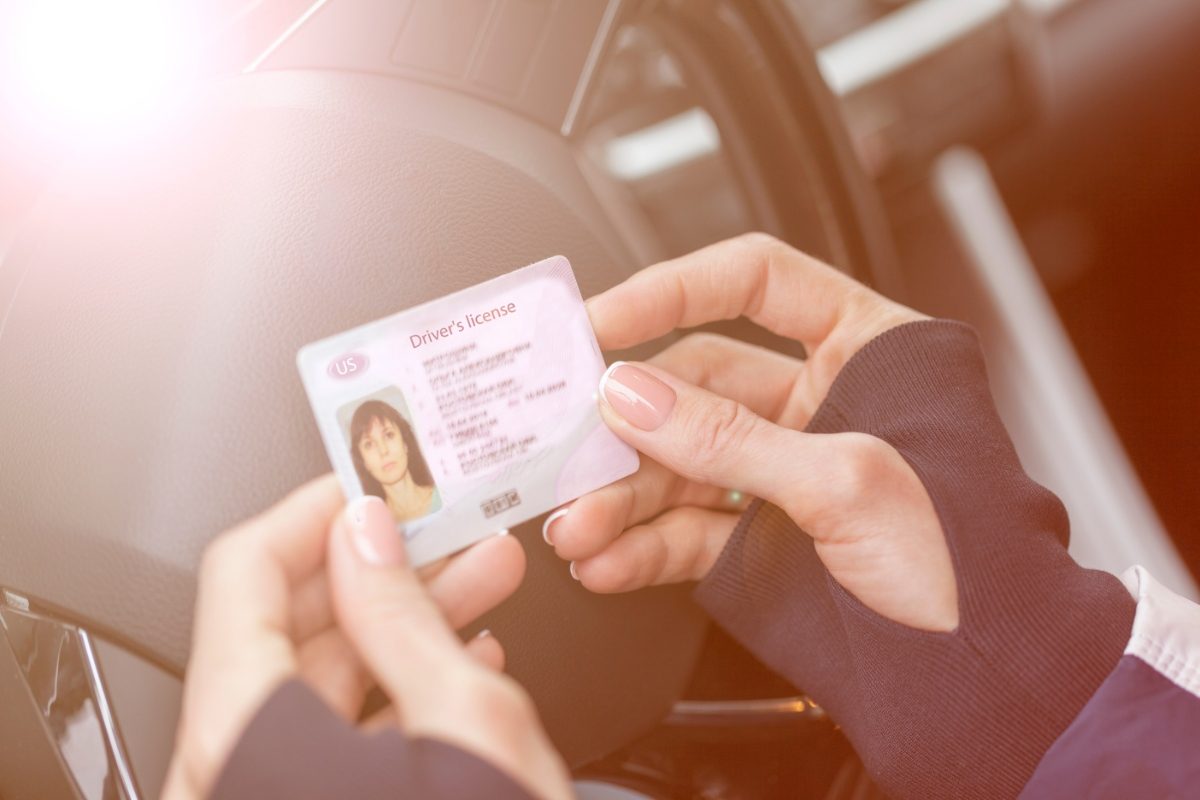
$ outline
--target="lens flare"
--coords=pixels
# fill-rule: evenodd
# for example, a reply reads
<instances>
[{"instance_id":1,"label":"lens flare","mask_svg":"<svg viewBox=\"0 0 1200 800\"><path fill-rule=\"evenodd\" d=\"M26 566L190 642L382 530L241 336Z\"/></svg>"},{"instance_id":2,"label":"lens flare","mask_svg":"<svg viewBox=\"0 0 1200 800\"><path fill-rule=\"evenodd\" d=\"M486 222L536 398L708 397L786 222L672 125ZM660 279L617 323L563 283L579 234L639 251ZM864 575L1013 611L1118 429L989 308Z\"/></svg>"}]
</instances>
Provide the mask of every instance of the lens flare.
<instances>
[{"instance_id":1,"label":"lens flare","mask_svg":"<svg viewBox=\"0 0 1200 800\"><path fill-rule=\"evenodd\" d=\"M189 39L180 5L167 0L26 0L17 11L10 31L14 87L23 102L25 122L54 135L92 134L120 128L150 114L169 97L172 86L184 76L188 65Z\"/></svg>"}]
</instances>

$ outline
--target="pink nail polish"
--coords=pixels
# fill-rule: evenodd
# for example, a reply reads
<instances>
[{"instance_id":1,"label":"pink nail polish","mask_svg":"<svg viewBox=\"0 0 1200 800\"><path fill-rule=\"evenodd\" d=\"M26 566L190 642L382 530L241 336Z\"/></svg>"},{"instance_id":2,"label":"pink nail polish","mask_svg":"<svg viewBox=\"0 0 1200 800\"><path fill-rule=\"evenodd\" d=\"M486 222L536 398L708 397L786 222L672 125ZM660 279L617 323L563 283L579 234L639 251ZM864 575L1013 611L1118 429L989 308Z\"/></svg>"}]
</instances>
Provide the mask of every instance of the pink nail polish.
<instances>
[{"instance_id":1,"label":"pink nail polish","mask_svg":"<svg viewBox=\"0 0 1200 800\"><path fill-rule=\"evenodd\" d=\"M368 495L354 500L348 505L345 513L350 527L351 541L356 552L363 561L376 566L398 566L405 563L405 554L402 535L396 530L395 521L388 507L380 498Z\"/></svg>"},{"instance_id":2,"label":"pink nail polish","mask_svg":"<svg viewBox=\"0 0 1200 800\"><path fill-rule=\"evenodd\" d=\"M623 362L615 362L605 373L600 382L600 391L614 411L635 427L647 431L657 430L666 421L676 401L676 393L671 387L642 368Z\"/></svg>"}]
</instances>

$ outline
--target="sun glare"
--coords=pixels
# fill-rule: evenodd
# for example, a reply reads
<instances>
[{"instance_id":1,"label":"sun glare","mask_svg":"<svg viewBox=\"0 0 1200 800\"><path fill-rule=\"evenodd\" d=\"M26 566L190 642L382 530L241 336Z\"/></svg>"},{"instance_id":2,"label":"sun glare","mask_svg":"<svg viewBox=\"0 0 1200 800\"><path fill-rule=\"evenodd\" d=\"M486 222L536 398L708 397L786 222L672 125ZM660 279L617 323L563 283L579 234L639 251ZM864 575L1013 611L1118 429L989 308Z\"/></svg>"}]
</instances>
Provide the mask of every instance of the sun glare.
<instances>
[{"instance_id":1,"label":"sun glare","mask_svg":"<svg viewBox=\"0 0 1200 800\"><path fill-rule=\"evenodd\" d=\"M10 29L15 83L26 110L26 121L54 136L111 132L152 114L169 96L173 85L185 75L188 64L189 38L178 3L167 0L25 0Z\"/></svg>"}]
</instances>

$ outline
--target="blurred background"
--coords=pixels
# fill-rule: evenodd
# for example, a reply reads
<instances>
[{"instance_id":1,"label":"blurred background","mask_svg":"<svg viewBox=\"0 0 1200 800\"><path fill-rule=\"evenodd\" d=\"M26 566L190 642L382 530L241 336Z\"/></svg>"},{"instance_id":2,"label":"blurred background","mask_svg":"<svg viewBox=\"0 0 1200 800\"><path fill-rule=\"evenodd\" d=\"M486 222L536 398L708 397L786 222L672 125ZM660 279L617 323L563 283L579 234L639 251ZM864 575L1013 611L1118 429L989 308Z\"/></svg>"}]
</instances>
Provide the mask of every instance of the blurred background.
<instances>
[{"instance_id":1,"label":"blurred background","mask_svg":"<svg viewBox=\"0 0 1200 800\"><path fill-rule=\"evenodd\" d=\"M923 262L948 258L931 203L931 172L935 159L955 144L968 144L984 156L1029 256L1163 521L1193 569L1200 567L1200 507L1193 488L1200 477L1200 346L1200 316L1193 310L1200 292L1200 23L1200 5L1190 0L790 0L786 4L819 54L820 68L838 101L861 163L879 191L905 273L920 276ZM239 74L267 52L283 31L315 9L310 0L213 0L191 3L157 0L6 0L0 8L0 252L56 171L76 151L144 127L196 79ZM594 121L582 146L588 157L634 195L668 254L682 252L745 228L753 216L739 190L716 125L669 50L649 29L623 29L589 115ZM446 3L447 14L470 12L473 2Z\"/></svg>"},{"instance_id":2,"label":"blurred background","mask_svg":"<svg viewBox=\"0 0 1200 800\"><path fill-rule=\"evenodd\" d=\"M153 797L167 767L188 643L195 563L212 534L327 466L291 365L297 346L558 251L570 255L585 295L610 285L638 267L750 229L768 230L924 312L966 320L980 331L998 404L1028 471L1062 496L1071 514L1076 559L1115 572L1142 562L1167 586L1195 598L1200 567L1200 264L1200 1L1173 0L0 0L0 625L0 749L0 796ZM824 712L710 626L681 589L599 599L580 589L541 542L537 519L515 531L531 557L527 585L487 624L511 643L509 669L530 691L554 740L580 775L640 786L652 797L874 797L864 770ZM725 331L793 353L796 346L734 324ZM72 773L52 792L46 775ZM40 728L55 745L35 752Z\"/></svg>"}]
</instances>

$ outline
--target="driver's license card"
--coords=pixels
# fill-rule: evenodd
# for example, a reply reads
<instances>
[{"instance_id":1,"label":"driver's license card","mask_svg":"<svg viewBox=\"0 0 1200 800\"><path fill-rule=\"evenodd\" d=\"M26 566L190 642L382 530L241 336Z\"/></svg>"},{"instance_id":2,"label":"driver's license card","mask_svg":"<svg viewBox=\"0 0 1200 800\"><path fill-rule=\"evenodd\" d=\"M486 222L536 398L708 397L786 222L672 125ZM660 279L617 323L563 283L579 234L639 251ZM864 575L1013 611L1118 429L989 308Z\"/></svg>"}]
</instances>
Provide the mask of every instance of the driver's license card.
<instances>
[{"instance_id":1,"label":"driver's license card","mask_svg":"<svg viewBox=\"0 0 1200 800\"><path fill-rule=\"evenodd\" d=\"M406 542L410 561L418 567L633 473L639 465L637 452L617 438L602 422L597 409L597 385L605 367L568 259L556 256L307 346L298 353L298 364L324 443L348 500L371 493L385 499Z\"/></svg>"}]
</instances>

